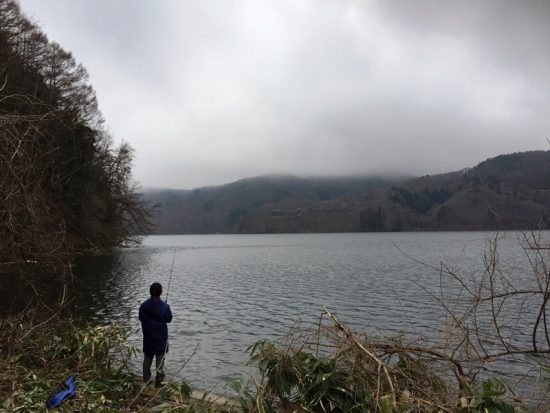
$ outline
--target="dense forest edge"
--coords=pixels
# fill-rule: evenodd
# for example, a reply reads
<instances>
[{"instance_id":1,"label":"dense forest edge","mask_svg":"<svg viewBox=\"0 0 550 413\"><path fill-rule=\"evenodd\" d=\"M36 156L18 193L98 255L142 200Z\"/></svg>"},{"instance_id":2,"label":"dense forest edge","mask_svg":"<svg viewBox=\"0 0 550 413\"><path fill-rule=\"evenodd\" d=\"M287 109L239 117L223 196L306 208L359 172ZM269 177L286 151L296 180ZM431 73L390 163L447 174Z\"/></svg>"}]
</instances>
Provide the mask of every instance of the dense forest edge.
<instances>
[{"instance_id":1,"label":"dense forest edge","mask_svg":"<svg viewBox=\"0 0 550 413\"><path fill-rule=\"evenodd\" d=\"M85 68L57 43L49 41L41 29L22 14L16 1L1 0L0 5L0 132L2 143L0 147L0 271L27 275L43 271L58 275L69 273L70 261L75 254L100 252L110 248L138 241L140 236L150 231L153 209L146 206L131 177L133 150L126 142L115 146L114 139L107 131Z\"/></svg>"},{"instance_id":2,"label":"dense forest edge","mask_svg":"<svg viewBox=\"0 0 550 413\"><path fill-rule=\"evenodd\" d=\"M147 190L144 194L147 200L160 206L155 233L160 234L246 233L300 233L351 232L484 230L521 230L547 227L550 214L550 151L533 151L502 155L486 160L475 166L460 171L414 178L358 177L306 178L291 176L265 176L245 179L225 185L187 190Z\"/></svg>"},{"instance_id":3,"label":"dense forest edge","mask_svg":"<svg viewBox=\"0 0 550 413\"><path fill-rule=\"evenodd\" d=\"M100 254L114 247L136 243L155 225L155 208L133 183L131 174L132 148L127 144L114 145L114 139L107 131L85 68L57 44L49 41L39 27L22 14L16 1L0 0L0 217L0 265L2 310L0 320L0 410L8 412L46 412L45 401L69 375L76 375L77 393L54 410L61 412L269 412L485 412L550 411L548 382L544 377L550 370L550 329L548 313L550 298L550 248L540 233L524 233L522 243L533 267L527 270L534 288L519 284L501 270L498 255L498 236L489 243L484 261L486 267L477 278L465 279L452 269L441 267L440 272L463 285L466 307L454 308L441 298L442 308L449 316L448 341L439 346L416 339L353 332L325 307L317 325L294 329L276 342L261 340L248 349L251 364L259 375L249 383L232 382L233 401L222 407L206 396L193 399L190 387L181 379L156 390L143 384L128 362L140 353L126 344L127 332L119 324L97 325L73 318L70 309L73 258L80 254ZM510 155L461 173L410 180L371 178L336 178L309 180L284 177L301 197L290 197L287 183L280 185L281 177L246 180L230 185L225 206L208 194L216 187L175 194L176 206L187 195L203 210L220 216L218 232L294 232L297 224L303 232L334 231L349 221L320 220L319 215L354 215L352 230L388 230L429 229L433 218L450 225L470 225L469 221L453 224L461 199L486 205L487 221L524 226L521 215L539 223L547 221L545 206L548 175L535 178L541 170L548 172L547 152ZM533 390L538 394L526 403L498 378L481 376L490 362L518 356L542 377ZM513 335L502 334L512 321L532 326L532 341L519 348ZM503 318L501 310L516 298L534 303L516 319ZM250 182L264 192L265 202L251 195L240 208ZM209 232L208 219L202 218L195 232ZM275 193L265 181L278 181L279 189ZM309 214L317 218L312 223L299 219ZM494 173L494 164L511 173ZM511 206L510 217L498 201ZM238 202L230 201L239 187ZM408 210L417 222L403 214ZM508 204L508 195L518 200ZM401 219L399 229L394 217Z\"/></svg>"}]
</instances>

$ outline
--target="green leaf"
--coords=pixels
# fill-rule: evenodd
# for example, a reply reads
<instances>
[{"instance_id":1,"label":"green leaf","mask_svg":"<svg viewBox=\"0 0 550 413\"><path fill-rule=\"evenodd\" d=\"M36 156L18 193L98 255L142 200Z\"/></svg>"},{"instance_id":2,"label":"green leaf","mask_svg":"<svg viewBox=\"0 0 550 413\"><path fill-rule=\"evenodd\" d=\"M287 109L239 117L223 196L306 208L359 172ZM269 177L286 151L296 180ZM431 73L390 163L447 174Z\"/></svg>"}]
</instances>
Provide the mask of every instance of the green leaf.
<instances>
[{"instance_id":1,"label":"green leaf","mask_svg":"<svg viewBox=\"0 0 550 413\"><path fill-rule=\"evenodd\" d=\"M392 413L393 410L392 405L392 396L390 395L385 395L380 398L380 403L379 401L380 409L381 413Z\"/></svg>"},{"instance_id":2,"label":"green leaf","mask_svg":"<svg viewBox=\"0 0 550 413\"><path fill-rule=\"evenodd\" d=\"M267 359L263 359L259 364L259 368L261 372L266 372L269 365L269 360Z\"/></svg>"},{"instance_id":3,"label":"green leaf","mask_svg":"<svg viewBox=\"0 0 550 413\"><path fill-rule=\"evenodd\" d=\"M166 409L168 409L172 406L171 405L167 403L164 403L157 405L148 410L148 411L153 412L161 412L165 410Z\"/></svg>"},{"instance_id":4,"label":"green leaf","mask_svg":"<svg viewBox=\"0 0 550 413\"><path fill-rule=\"evenodd\" d=\"M228 383L228 387L237 393L240 393L242 387L241 383L237 380L234 380Z\"/></svg>"}]
</instances>

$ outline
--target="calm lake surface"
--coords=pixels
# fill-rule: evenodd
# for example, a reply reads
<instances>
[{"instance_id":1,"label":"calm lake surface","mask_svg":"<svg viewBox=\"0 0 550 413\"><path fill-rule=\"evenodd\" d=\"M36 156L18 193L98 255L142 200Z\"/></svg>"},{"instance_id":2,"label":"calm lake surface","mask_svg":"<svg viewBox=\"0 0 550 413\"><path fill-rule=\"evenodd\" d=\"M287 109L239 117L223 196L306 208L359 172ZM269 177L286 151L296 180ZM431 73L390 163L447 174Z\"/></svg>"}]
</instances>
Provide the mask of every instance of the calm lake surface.
<instances>
[{"instance_id":1,"label":"calm lake surface","mask_svg":"<svg viewBox=\"0 0 550 413\"><path fill-rule=\"evenodd\" d=\"M427 233L394 233L150 236L139 247L121 250L112 255L77 261L76 273L79 279L79 297L74 304L76 312L86 318L101 322L117 321L131 329L130 343L141 347L141 335L138 313L139 304L148 298L148 287L153 282L162 282L166 294L174 253L175 259L168 300L175 318L169 326L170 353L167 357L167 372L169 380L196 349L196 353L178 375L200 389L225 390L227 381L247 378L250 370L244 366L247 359L246 348L261 338L273 339L285 334L298 321L308 324L317 321L324 305L360 333L374 327L392 334L402 333L436 340L445 320L445 313L433 295L458 291L456 284L421 263L439 268L442 262L467 276L483 271L483 253L495 233L467 232L432 232ZM500 233L500 259L507 271L522 278L528 268L525 255L518 242L519 233Z\"/></svg>"}]
</instances>

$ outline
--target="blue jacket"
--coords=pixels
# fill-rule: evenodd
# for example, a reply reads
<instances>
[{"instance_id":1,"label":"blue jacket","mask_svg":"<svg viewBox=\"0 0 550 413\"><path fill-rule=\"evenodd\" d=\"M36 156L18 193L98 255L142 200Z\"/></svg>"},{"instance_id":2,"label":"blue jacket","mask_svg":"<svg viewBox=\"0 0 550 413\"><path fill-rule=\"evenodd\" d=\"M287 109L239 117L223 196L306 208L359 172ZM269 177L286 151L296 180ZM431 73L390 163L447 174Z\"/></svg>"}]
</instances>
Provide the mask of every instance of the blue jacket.
<instances>
[{"instance_id":1,"label":"blue jacket","mask_svg":"<svg viewBox=\"0 0 550 413\"><path fill-rule=\"evenodd\" d=\"M168 351L167 340L168 342L168 334L167 323L171 323L172 317L170 306L160 299L161 298L151 298L142 303L139 309L139 319L141 322L143 334L143 352L147 355L161 355Z\"/></svg>"}]
</instances>

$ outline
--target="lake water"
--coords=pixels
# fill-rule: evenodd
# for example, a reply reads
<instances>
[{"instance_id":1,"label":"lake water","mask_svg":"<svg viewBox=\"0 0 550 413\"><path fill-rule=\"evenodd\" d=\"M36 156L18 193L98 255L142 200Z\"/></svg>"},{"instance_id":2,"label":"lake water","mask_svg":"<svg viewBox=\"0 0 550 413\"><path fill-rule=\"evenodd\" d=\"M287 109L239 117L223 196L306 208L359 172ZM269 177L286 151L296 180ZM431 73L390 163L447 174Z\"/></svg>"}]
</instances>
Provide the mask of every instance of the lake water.
<instances>
[{"instance_id":1,"label":"lake water","mask_svg":"<svg viewBox=\"0 0 550 413\"><path fill-rule=\"evenodd\" d=\"M324 305L357 331L377 328L391 334L405 333L414 337L423 336L429 340L438 338L446 314L433 295L458 291L455 283L424 264L439 268L442 262L467 276L483 271L483 253L493 233L465 232L416 233L298 234L150 236L139 247L119 250L112 255L77 261L76 273L79 279L79 297L74 303L75 311L82 316L100 322L118 321L132 330L129 343L141 347L141 334L138 313L139 304L148 298L148 286L154 282L162 282L166 294L174 255L175 259L168 300L175 318L169 326L170 353L167 357L167 372L169 380L196 349L196 353L178 376L201 389L224 390L231 379L246 379L250 371L244 365L247 359L246 348L261 338L273 339L285 334L299 320L306 324L317 321ZM500 233L500 260L513 277L524 277L528 268L525 255L518 243L519 233ZM528 330L516 325L521 339L528 339ZM139 372L139 359L135 366Z\"/></svg>"}]
</instances>

